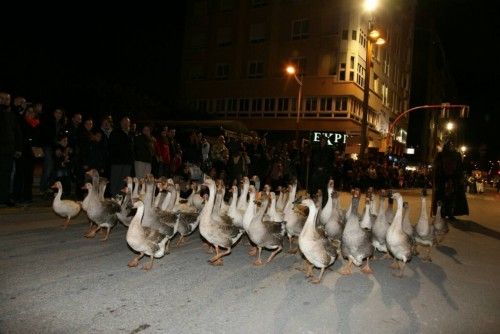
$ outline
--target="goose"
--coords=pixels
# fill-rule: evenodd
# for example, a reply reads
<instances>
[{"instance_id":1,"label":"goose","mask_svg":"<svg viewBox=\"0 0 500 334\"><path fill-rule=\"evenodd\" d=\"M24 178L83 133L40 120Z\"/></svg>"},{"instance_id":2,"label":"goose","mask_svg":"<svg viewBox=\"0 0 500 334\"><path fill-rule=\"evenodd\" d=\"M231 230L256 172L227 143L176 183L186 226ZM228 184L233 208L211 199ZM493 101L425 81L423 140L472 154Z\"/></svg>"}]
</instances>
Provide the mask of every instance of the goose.
<instances>
[{"instance_id":1,"label":"goose","mask_svg":"<svg viewBox=\"0 0 500 334\"><path fill-rule=\"evenodd\" d=\"M321 225L326 225L326 224L330 219L331 214L332 216L333 207L332 203L333 201L332 194L334 190L334 180L330 179L327 186L327 193L328 195L327 202L319 213L319 221Z\"/></svg>"},{"instance_id":2,"label":"goose","mask_svg":"<svg viewBox=\"0 0 500 334\"><path fill-rule=\"evenodd\" d=\"M399 267L400 271L396 276L402 278L406 262L410 261L412 256L412 251L409 236L404 232L402 227L403 221L403 197L398 193L393 193L391 197L397 201L397 209L393 221L389 227L387 232L386 239L387 245L389 250L394 257L395 261L399 261L403 262L400 267L397 262L394 262L391 267L395 269Z\"/></svg>"},{"instance_id":3,"label":"goose","mask_svg":"<svg viewBox=\"0 0 500 334\"><path fill-rule=\"evenodd\" d=\"M280 223L284 221L283 214L282 212L278 212L276 208L277 201L275 192L270 192L269 195L271 199L271 201L267 214L267 219L274 222L280 222Z\"/></svg>"},{"instance_id":4,"label":"goose","mask_svg":"<svg viewBox=\"0 0 500 334\"><path fill-rule=\"evenodd\" d=\"M177 214L171 212L171 209L164 211L160 209L152 207L155 188L154 178L150 175L145 178L144 187L144 212L142 222L142 226L156 230L167 238L166 249L166 254L169 254L169 248L170 240L176 235L178 224L178 219ZM175 196L175 192L172 185L169 185L170 192L172 192L172 196Z\"/></svg>"},{"instance_id":5,"label":"goose","mask_svg":"<svg viewBox=\"0 0 500 334\"><path fill-rule=\"evenodd\" d=\"M139 198L139 194L140 180L136 177L134 177L133 180L134 185L132 195L132 199L134 200Z\"/></svg>"},{"instance_id":6,"label":"goose","mask_svg":"<svg viewBox=\"0 0 500 334\"><path fill-rule=\"evenodd\" d=\"M384 201L383 197L385 196L385 191L381 191L379 198L379 206L378 213L372 228L372 245L380 252L387 254L388 250L387 249L386 240L387 230L390 226L386 219L384 211Z\"/></svg>"},{"instance_id":7,"label":"goose","mask_svg":"<svg viewBox=\"0 0 500 334\"><path fill-rule=\"evenodd\" d=\"M240 229L240 230L244 230L243 225L243 213L239 210L237 209L238 187L235 185L233 185L230 190L232 197L228 211L228 215L232 220L234 225Z\"/></svg>"},{"instance_id":8,"label":"goose","mask_svg":"<svg viewBox=\"0 0 500 334\"><path fill-rule=\"evenodd\" d=\"M409 203L404 201L403 206L403 218L402 227L404 232L412 239L414 234L414 229L410 221L410 210Z\"/></svg>"},{"instance_id":9,"label":"goose","mask_svg":"<svg viewBox=\"0 0 500 334\"><path fill-rule=\"evenodd\" d=\"M323 193L321 189L317 189L316 195L314 200L313 200L317 209L316 214L316 224L319 226L323 227L325 225L320 222L320 217L323 210L322 204L323 198Z\"/></svg>"},{"instance_id":10,"label":"goose","mask_svg":"<svg viewBox=\"0 0 500 334\"><path fill-rule=\"evenodd\" d=\"M247 199L248 192L250 184L248 177L243 177L242 180L242 190L238 199L237 204L237 209L243 212L246 210L248 204Z\"/></svg>"},{"instance_id":11,"label":"goose","mask_svg":"<svg viewBox=\"0 0 500 334\"><path fill-rule=\"evenodd\" d=\"M289 241L289 253L295 253L299 250L298 246L293 249L292 247L293 241L293 237L298 237L304 225L307 216L300 211L294 208L294 201L296 193L297 183L295 183L289 187L289 193L288 200L283 212L286 230Z\"/></svg>"},{"instance_id":12,"label":"goose","mask_svg":"<svg viewBox=\"0 0 500 334\"><path fill-rule=\"evenodd\" d=\"M299 236L299 248L311 265L306 276L311 277L310 282L317 284L321 282L325 269L329 266L333 264L337 257L337 250L326 236L320 230L316 228L315 221L316 221L317 209L314 203L311 199L306 198L301 201L302 205L307 206L309 210L307 218L303 228ZM314 277L312 273L313 266L321 269L320 274L318 278Z\"/></svg>"},{"instance_id":13,"label":"goose","mask_svg":"<svg viewBox=\"0 0 500 334\"><path fill-rule=\"evenodd\" d=\"M343 222L345 213L340 209L339 199L339 195L334 189L331 194L332 200L332 212L329 218L324 227L325 232L328 238L338 246L339 246L341 241L343 229L344 227L341 223Z\"/></svg>"},{"instance_id":14,"label":"goose","mask_svg":"<svg viewBox=\"0 0 500 334\"><path fill-rule=\"evenodd\" d=\"M267 196L262 202L258 212L251 220L246 229L247 234L251 241L257 246L258 252L258 256L254 263L256 266L262 265L261 254L263 248L274 250L266 261L268 264L283 248L283 240L285 233L284 223L280 222L276 222L269 220L263 220L264 214L267 208L268 201ZM249 204L247 210L248 212L252 205ZM253 191L251 194L251 199L252 197Z\"/></svg>"},{"instance_id":15,"label":"goose","mask_svg":"<svg viewBox=\"0 0 500 334\"><path fill-rule=\"evenodd\" d=\"M109 183L108 179L107 179L103 177L98 177L99 181L98 191L99 197L99 198L101 201L105 200L105 196L104 198L106 187L107 189L107 184Z\"/></svg>"},{"instance_id":16,"label":"goose","mask_svg":"<svg viewBox=\"0 0 500 334\"><path fill-rule=\"evenodd\" d=\"M388 202L387 207L385 212L385 216L386 220L389 224L391 224L394 218L395 213L394 212L393 205L394 207L394 200L392 197L392 192L390 189L388 192Z\"/></svg>"},{"instance_id":17,"label":"goose","mask_svg":"<svg viewBox=\"0 0 500 334\"><path fill-rule=\"evenodd\" d=\"M186 203L180 203L178 199L180 198L180 191L178 185L176 185L176 190L177 196L176 204L174 205L173 212L177 214L177 231L180 235L180 237L176 244L176 248L185 243L186 238L198 227L199 223L199 213L197 209L193 206L188 204L187 200L182 200Z\"/></svg>"},{"instance_id":18,"label":"goose","mask_svg":"<svg viewBox=\"0 0 500 334\"><path fill-rule=\"evenodd\" d=\"M252 181L253 181L256 192L259 192L260 191L260 187L261 183L260 184L260 179L257 175L253 175L255 176L252 176Z\"/></svg>"},{"instance_id":19,"label":"goose","mask_svg":"<svg viewBox=\"0 0 500 334\"><path fill-rule=\"evenodd\" d=\"M276 210L279 212L283 212L285 206L287 202L287 200L284 189L280 186L279 187L278 185L277 190L279 193L278 197L276 201Z\"/></svg>"},{"instance_id":20,"label":"goose","mask_svg":"<svg viewBox=\"0 0 500 334\"><path fill-rule=\"evenodd\" d=\"M360 225L360 227L366 230L371 230L372 228L372 213L371 215L372 209L372 202L368 194L367 195L365 203L364 213L361 220Z\"/></svg>"},{"instance_id":21,"label":"goose","mask_svg":"<svg viewBox=\"0 0 500 334\"><path fill-rule=\"evenodd\" d=\"M147 264L143 265L142 269L149 270L152 268L154 258L159 258L165 255L166 243L168 239L168 236L155 229L142 226L141 222L144 212L144 204L141 200L137 200L133 206L137 210L129 225L126 236L126 240L129 246L135 251L140 254L127 263L129 267L134 267L138 266L140 259L145 255L150 256L150 260Z\"/></svg>"},{"instance_id":22,"label":"goose","mask_svg":"<svg viewBox=\"0 0 500 334\"><path fill-rule=\"evenodd\" d=\"M201 235L204 239L215 247L216 253L209 261L212 265L223 265L223 257L230 254L233 244L237 242L243 233L232 223L231 219L227 216L212 215L212 211L214 206L216 189L215 182L211 179L206 179L204 184L208 187L209 191L208 199L203 208L200 214L199 230ZM226 252L220 252L219 247L225 248Z\"/></svg>"},{"instance_id":23,"label":"goose","mask_svg":"<svg viewBox=\"0 0 500 334\"><path fill-rule=\"evenodd\" d=\"M436 237L436 243L440 243L448 232L449 230L447 221L441 217L442 202L440 201L437 202L436 214L433 219L433 223Z\"/></svg>"},{"instance_id":24,"label":"goose","mask_svg":"<svg viewBox=\"0 0 500 334\"><path fill-rule=\"evenodd\" d=\"M116 215L121 209L119 204L114 201L106 199L102 200L100 199L99 188L102 184L99 180L99 173L94 169L87 172L92 178L92 186L90 189L90 198L89 200L87 214L90 220L94 222L97 226L97 228L90 231L84 236L87 238L93 238L100 229L105 228L107 229L105 237L100 241L108 241L110 230L117 224L118 220Z\"/></svg>"},{"instance_id":25,"label":"goose","mask_svg":"<svg viewBox=\"0 0 500 334\"><path fill-rule=\"evenodd\" d=\"M347 221L342 236L341 250L344 257L348 258L348 263L342 267L338 273L345 275L351 275L352 273L351 267L353 262L356 266L360 266L365 258L367 261L365 266L360 270L368 275L373 273L369 265L369 259L373 254L373 247L370 236L371 232L361 228L358 214L359 198L360 194L359 189L355 189L353 193L351 205L351 213L347 219ZM365 211L369 216L369 209Z\"/></svg>"},{"instance_id":26,"label":"goose","mask_svg":"<svg viewBox=\"0 0 500 334\"><path fill-rule=\"evenodd\" d=\"M200 193L200 189L199 185L195 182L192 182L191 187L192 191L190 195L188 197L188 204L194 206L200 212L202 208L204 203L204 200Z\"/></svg>"},{"instance_id":27,"label":"goose","mask_svg":"<svg viewBox=\"0 0 500 334\"><path fill-rule=\"evenodd\" d=\"M81 205L77 202L70 200L62 200L61 198L63 190L62 187L62 183L57 180L51 188L57 189L57 192L54 198L53 202L52 207L55 213L60 216L66 218L62 226L64 229L68 227L71 218L76 217L79 213L81 209Z\"/></svg>"},{"instance_id":28,"label":"goose","mask_svg":"<svg viewBox=\"0 0 500 334\"><path fill-rule=\"evenodd\" d=\"M422 192L421 201L421 212L415 228L414 238L417 246L419 245L427 248L427 252L426 256L422 258L422 260L432 262L431 255L432 246L434 245L435 241L434 225L430 224L428 215L427 215L426 192L425 187Z\"/></svg>"},{"instance_id":29,"label":"goose","mask_svg":"<svg viewBox=\"0 0 500 334\"><path fill-rule=\"evenodd\" d=\"M86 213L87 212L89 205L91 197L91 192L92 184L88 182L86 182L82 188L87 190L87 194L83 200L81 205L82 211L83 209ZM90 224L89 229L87 232L88 233L91 231L94 224L94 222L87 216L87 218Z\"/></svg>"},{"instance_id":30,"label":"goose","mask_svg":"<svg viewBox=\"0 0 500 334\"><path fill-rule=\"evenodd\" d=\"M129 186L128 186L121 190L125 193L125 196L120 206L120 211L116 215L119 221L125 226L129 226L131 221L133 218L135 214L135 208L133 207L131 195L131 183L129 188Z\"/></svg>"}]
</instances>

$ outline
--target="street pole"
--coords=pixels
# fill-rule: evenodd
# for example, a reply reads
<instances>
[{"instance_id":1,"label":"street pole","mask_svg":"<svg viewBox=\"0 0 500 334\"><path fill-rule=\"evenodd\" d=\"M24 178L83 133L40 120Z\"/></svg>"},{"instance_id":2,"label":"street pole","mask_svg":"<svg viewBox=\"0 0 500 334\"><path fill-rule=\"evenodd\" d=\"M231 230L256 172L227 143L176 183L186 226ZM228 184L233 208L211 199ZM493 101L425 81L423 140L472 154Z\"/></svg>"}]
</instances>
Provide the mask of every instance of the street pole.
<instances>
[{"instance_id":1,"label":"street pole","mask_svg":"<svg viewBox=\"0 0 500 334\"><path fill-rule=\"evenodd\" d=\"M294 74L294 77L297 82L299 84L299 88L297 102L296 110L297 108L296 125L296 132L295 136L297 143L299 138L298 132L299 134L299 126L301 110L302 89L303 85L303 78L301 74L301 79L298 78L296 74Z\"/></svg>"},{"instance_id":2,"label":"street pole","mask_svg":"<svg viewBox=\"0 0 500 334\"><path fill-rule=\"evenodd\" d=\"M369 86L370 82L372 55L372 42L369 37L367 40L366 57L366 64L365 77L364 88L362 118L361 127L360 142L360 146L359 159L363 160L365 156L365 152L367 148L368 140L367 136L368 124L369 102L369 93L370 88ZM371 20L368 26L368 31L372 30L371 29Z\"/></svg>"}]
</instances>

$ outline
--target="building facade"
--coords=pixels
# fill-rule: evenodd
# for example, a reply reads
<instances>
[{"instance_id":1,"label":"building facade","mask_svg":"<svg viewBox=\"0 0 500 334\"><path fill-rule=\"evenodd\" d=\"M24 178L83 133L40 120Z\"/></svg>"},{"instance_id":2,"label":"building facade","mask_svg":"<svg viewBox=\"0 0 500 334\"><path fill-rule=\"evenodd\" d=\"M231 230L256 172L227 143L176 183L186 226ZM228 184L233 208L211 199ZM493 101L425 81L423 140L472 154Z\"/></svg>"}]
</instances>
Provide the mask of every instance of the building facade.
<instances>
[{"instance_id":1,"label":"building facade","mask_svg":"<svg viewBox=\"0 0 500 334\"><path fill-rule=\"evenodd\" d=\"M368 133L369 147L373 150L386 151L384 138L387 134L391 120L409 107L415 1L381 0L377 11L370 15L364 12L361 0L188 0L183 54L182 79L182 98L187 109L210 113L221 119L236 119L246 124L249 129L265 131L299 131L303 137L310 131L334 132L348 134L346 153L358 153L361 126L364 80L370 80L370 91L368 121ZM365 78L368 24L370 20L388 42L384 46L373 46L371 78ZM285 69L290 63L297 68L302 85L301 105L297 108L299 85L293 77L286 74ZM406 122L400 122L394 137L404 143L406 138Z\"/></svg>"}]
</instances>

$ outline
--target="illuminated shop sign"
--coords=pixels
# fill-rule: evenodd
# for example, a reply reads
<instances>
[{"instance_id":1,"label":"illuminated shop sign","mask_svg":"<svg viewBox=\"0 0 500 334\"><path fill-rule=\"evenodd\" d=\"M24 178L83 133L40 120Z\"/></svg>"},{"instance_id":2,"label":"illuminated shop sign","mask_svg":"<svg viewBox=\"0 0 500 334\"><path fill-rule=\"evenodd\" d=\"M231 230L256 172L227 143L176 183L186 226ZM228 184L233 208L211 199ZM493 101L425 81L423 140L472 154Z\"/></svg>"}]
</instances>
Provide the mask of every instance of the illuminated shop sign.
<instances>
[{"instance_id":1,"label":"illuminated shop sign","mask_svg":"<svg viewBox=\"0 0 500 334\"><path fill-rule=\"evenodd\" d=\"M333 132L313 132L312 135L312 141L315 142L319 142L321 137L325 137L327 139L327 143L328 145L341 144L345 144L347 139L348 134Z\"/></svg>"}]
</instances>

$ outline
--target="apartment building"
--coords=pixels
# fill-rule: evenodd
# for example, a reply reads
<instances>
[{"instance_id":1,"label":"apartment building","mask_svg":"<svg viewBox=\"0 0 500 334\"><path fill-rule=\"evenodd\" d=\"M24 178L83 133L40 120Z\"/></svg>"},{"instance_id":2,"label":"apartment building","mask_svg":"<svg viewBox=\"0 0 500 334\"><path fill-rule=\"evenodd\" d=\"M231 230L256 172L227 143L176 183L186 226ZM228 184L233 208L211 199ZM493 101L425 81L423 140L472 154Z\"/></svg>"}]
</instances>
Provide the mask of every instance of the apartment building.
<instances>
[{"instance_id":1,"label":"apartment building","mask_svg":"<svg viewBox=\"0 0 500 334\"><path fill-rule=\"evenodd\" d=\"M371 14L366 13L361 0L188 0L182 67L182 99L188 109L211 113L217 118L242 121L249 129L260 131L284 131L289 134L299 130L302 137L314 132L338 133L347 135L345 153L355 153L359 151L364 86L365 80L370 80L368 123L369 149L387 151L384 145L391 120L409 107L415 1L381 0L377 10ZM387 42L384 46L373 45L371 78L365 78L369 21L380 31ZM301 104L298 108L299 82L284 70L290 63L298 69L297 77L302 84ZM394 137L405 146L407 122L400 122Z\"/></svg>"}]
</instances>

